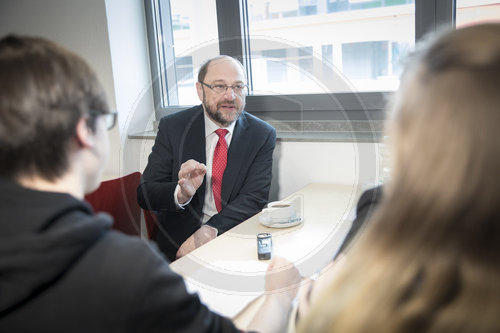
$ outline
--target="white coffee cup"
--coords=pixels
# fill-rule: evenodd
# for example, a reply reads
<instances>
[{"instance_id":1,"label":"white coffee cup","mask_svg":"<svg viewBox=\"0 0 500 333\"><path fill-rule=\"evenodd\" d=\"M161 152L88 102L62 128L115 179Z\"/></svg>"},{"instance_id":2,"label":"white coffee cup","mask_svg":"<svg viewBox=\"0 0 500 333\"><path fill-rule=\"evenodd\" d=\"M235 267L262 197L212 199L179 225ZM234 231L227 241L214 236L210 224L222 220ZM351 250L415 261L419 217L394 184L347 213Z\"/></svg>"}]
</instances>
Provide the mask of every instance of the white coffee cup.
<instances>
[{"instance_id":1,"label":"white coffee cup","mask_svg":"<svg viewBox=\"0 0 500 333\"><path fill-rule=\"evenodd\" d=\"M272 221L276 221L285 222L293 219L296 217L296 213L295 208L291 202L283 201L276 201L269 203L265 211L265 212L269 217Z\"/></svg>"}]
</instances>

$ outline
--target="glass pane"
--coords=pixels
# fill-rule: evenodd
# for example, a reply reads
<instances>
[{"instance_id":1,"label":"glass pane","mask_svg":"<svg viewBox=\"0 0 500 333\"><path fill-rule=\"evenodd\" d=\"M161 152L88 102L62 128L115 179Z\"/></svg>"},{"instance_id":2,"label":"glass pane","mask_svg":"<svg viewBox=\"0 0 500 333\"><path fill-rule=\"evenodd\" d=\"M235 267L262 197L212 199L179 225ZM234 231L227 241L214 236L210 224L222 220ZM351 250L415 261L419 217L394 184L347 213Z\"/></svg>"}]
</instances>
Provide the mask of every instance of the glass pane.
<instances>
[{"instance_id":1,"label":"glass pane","mask_svg":"<svg viewBox=\"0 0 500 333\"><path fill-rule=\"evenodd\" d=\"M197 73L199 68L204 61L212 57L219 55L219 49L215 0L208 1L188 0L170 0L171 8L172 27L174 42L175 60L175 64L167 65L167 70L175 70L177 84L179 105L192 105L200 103L196 92L195 83L197 80Z\"/></svg>"},{"instance_id":2,"label":"glass pane","mask_svg":"<svg viewBox=\"0 0 500 333\"><path fill-rule=\"evenodd\" d=\"M320 93L358 91L391 91L398 88L401 69L400 61L414 45L415 33L415 0L248 0L251 59L254 94L275 94Z\"/></svg>"},{"instance_id":3,"label":"glass pane","mask_svg":"<svg viewBox=\"0 0 500 333\"><path fill-rule=\"evenodd\" d=\"M500 1L494 0L456 0L456 27L458 28L469 25L473 24L489 22L500 22Z\"/></svg>"}]
</instances>

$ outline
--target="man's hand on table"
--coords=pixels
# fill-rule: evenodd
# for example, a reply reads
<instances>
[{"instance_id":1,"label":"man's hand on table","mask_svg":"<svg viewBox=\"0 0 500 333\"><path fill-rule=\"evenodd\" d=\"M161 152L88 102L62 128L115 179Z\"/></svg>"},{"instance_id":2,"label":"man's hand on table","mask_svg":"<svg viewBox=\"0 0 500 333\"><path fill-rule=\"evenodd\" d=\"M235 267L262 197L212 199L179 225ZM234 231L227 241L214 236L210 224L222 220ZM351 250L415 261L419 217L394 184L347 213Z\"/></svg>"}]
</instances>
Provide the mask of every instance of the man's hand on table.
<instances>
[{"instance_id":1,"label":"man's hand on table","mask_svg":"<svg viewBox=\"0 0 500 333\"><path fill-rule=\"evenodd\" d=\"M204 225L194 233L182 244L177 252L176 257L177 259L182 257L204 244L217 237L217 229L206 225Z\"/></svg>"}]
</instances>

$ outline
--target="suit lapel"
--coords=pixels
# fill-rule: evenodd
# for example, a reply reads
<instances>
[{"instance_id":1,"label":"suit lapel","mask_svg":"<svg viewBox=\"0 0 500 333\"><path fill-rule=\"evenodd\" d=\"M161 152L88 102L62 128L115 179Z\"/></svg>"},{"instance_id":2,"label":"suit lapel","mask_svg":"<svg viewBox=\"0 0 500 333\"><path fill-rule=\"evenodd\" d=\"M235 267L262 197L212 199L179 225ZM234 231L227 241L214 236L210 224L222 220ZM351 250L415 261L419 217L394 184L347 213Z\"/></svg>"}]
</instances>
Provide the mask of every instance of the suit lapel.
<instances>
[{"instance_id":1,"label":"suit lapel","mask_svg":"<svg viewBox=\"0 0 500 333\"><path fill-rule=\"evenodd\" d=\"M180 142L179 154L183 157L179 160L181 164L190 159L193 159L201 163L206 164L205 137L205 129L203 111L201 104L198 109L197 107L193 113L191 118L187 121ZM204 180L198 191L201 198L204 198L206 183Z\"/></svg>"},{"instance_id":2,"label":"suit lapel","mask_svg":"<svg viewBox=\"0 0 500 333\"><path fill-rule=\"evenodd\" d=\"M248 135L248 122L244 113L237 119L228 152L227 165L223 178L221 198L222 200L222 204L228 202L233 189L242 166L246 161L245 156L248 152L251 141Z\"/></svg>"}]
</instances>

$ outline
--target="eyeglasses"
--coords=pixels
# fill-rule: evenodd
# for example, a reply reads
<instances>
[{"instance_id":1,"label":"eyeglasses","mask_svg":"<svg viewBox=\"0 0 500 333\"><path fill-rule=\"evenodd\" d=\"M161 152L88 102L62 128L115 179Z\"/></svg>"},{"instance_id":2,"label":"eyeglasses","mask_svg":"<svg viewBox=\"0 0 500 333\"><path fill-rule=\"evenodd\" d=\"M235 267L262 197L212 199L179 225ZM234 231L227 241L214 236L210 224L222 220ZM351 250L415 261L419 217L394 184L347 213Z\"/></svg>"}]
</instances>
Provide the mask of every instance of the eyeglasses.
<instances>
[{"instance_id":1,"label":"eyeglasses","mask_svg":"<svg viewBox=\"0 0 500 333\"><path fill-rule=\"evenodd\" d=\"M105 113L98 111L91 111L90 114L94 116L104 117L106 129L111 130L115 125L117 120L118 114L118 112L114 111L106 113Z\"/></svg>"},{"instance_id":2,"label":"eyeglasses","mask_svg":"<svg viewBox=\"0 0 500 333\"><path fill-rule=\"evenodd\" d=\"M248 86L244 84L238 84L230 86L222 84L209 85L201 81L198 81L202 84L206 86L218 94L222 94L226 92L228 88L231 88L235 94L241 95Z\"/></svg>"},{"instance_id":3,"label":"eyeglasses","mask_svg":"<svg viewBox=\"0 0 500 333\"><path fill-rule=\"evenodd\" d=\"M118 113L117 111L112 111L112 112L101 115L104 117L106 126L107 129L110 130L114 127L117 121Z\"/></svg>"}]
</instances>

